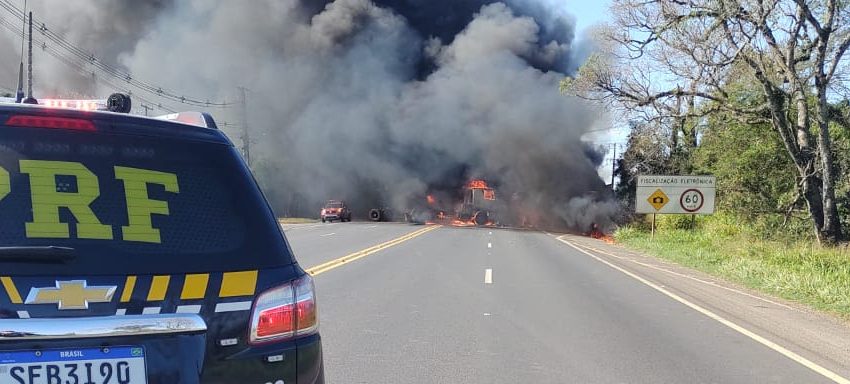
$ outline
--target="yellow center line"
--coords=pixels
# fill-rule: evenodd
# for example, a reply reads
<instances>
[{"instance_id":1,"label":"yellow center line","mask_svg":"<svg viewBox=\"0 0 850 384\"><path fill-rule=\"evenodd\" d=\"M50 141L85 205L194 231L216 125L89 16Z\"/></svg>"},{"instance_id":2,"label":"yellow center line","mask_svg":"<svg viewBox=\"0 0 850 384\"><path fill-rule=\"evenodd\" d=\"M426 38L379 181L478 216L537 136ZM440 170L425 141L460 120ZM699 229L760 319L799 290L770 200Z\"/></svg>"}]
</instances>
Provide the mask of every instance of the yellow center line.
<instances>
[{"instance_id":1,"label":"yellow center line","mask_svg":"<svg viewBox=\"0 0 850 384\"><path fill-rule=\"evenodd\" d=\"M429 226L407 234L397 238L344 256L318 265L307 269L306 272L314 276L370 255L412 239L426 233L441 227L437 225L434 226Z\"/></svg>"},{"instance_id":2,"label":"yellow center line","mask_svg":"<svg viewBox=\"0 0 850 384\"><path fill-rule=\"evenodd\" d=\"M559 241L634 279L682 304L763 345L806 367L832 381L839 384L850 384L850 380L772 341L719 315L672 292L663 287L635 274L604 259L563 238L563 235L554 238Z\"/></svg>"}]
</instances>

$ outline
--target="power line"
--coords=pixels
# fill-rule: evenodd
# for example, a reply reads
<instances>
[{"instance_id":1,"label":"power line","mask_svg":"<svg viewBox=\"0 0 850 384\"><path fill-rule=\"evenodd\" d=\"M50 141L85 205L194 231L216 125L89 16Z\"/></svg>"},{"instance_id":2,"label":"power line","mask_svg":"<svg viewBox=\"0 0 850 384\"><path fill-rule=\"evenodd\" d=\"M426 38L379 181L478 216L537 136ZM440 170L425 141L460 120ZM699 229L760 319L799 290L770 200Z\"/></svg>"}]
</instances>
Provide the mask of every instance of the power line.
<instances>
[{"instance_id":1,"label":"power line","mask_svg":"<svg viewBox=\"0 0 850 384\"><path fill-rule=\"evenodd\" d=\"M140 107L146 110L153 109L157 109L169 113L175 113L179 111L160 102L155 102L139 95L126 87L120 86L102 77L95 77L94 81L105 85L117 92L124 92L132 94L132 98L141 101ZM81 75L87 76L94 73L78 62L68 57L59 50L48 44L45 41L34 38L33 42L52 57L75 71ZM20 33L15 25L11 22L0 16L0 25L16 34ZM239 128L243 125L225 121L215 121L221 126L231 128ZM11 91L15 90L4 86L0 86L0 89L5 89Z\"/></svg>"},{"instance_id":2,"label":"power line","mask_svg":"<svg viewBox=\"0 0 850 384\"><path fill-rule=\"evenodd\" d=\"M66 56L61 52L50 45L48 45L42 40L34 39L34 42L40 45L42 50L80 74L87 75L93 73L84 66L74 61ZM174 113L176 110L164 106L160 103L155 103L138 95L134 95L134 98L159 109L169 113ZM97 77L96 81L107 85L117 91L128 91L123 87L121 87L105 79ZM0 25L14 32L17 32L17 27L12 23L0 16Z\"/></svg>"},{"instance_id":3,"label":"power line","mask_svg":"<svg viewBox=\"0 0 850 384\"><path fill-rule=\"evenodd\" d=\"M212 102L208 100L202 100L186 96L178 92L173 91L161 86L136 79L128 72L122 70L111 66L103 62L92 54L72 44L48 28L43 20L33 18L33 22L41 25L39 29L42 35L72 55L76 57L76 61L84 63L92 66L101 72L127 83L156 96L185 104L203 107L215 107L222 108L231 106L234 103L222 102ZM0 6L22 21L26 19L25 13L7 0L1 0Z\"/></svg>"}]
</instances>

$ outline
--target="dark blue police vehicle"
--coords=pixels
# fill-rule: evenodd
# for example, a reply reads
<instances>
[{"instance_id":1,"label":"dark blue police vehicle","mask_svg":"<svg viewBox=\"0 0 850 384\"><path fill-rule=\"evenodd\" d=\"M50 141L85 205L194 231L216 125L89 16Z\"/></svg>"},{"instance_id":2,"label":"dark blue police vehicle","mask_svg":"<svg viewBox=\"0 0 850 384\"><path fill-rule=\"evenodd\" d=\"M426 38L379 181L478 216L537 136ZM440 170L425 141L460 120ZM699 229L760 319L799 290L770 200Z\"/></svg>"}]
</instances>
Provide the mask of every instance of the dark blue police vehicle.
<instances>
[{"instance_id":1,"label":"dark blue police vehicle","mask_svg":"<svg viewBox=\"0 0 850 384\"><path fill-rule=\"evenodd\" d=\"M115 104L96 101L52 101L40 105L0 104L0 384L28 384L323 383L323 362L313 281L298 264L270 208L238 151L207 114L193 113L151 118L98 110L110 108Z\"/></svg>"}]
</instances>

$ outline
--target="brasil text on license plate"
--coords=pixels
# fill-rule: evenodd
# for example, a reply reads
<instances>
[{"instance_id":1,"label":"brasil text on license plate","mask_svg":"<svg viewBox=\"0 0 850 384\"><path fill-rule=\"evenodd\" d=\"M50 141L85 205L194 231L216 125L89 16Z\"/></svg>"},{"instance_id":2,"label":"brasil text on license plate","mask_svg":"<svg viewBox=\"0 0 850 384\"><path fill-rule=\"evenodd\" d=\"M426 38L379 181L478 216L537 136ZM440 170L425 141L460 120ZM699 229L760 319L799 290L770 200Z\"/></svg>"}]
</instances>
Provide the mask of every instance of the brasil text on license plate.
<instances>
[{"instance_id":1,"label":"brasil text on license plate","mask_svg":"<svg viewBox=\"0 0 850 384\"><path fill-rule=\"evenodd\" d=\"M147 384L144 348L138 347L109 347L105 348L60 349L15 351L0 351L0 383L7 384Z\"/></svg>"}]
</instances>

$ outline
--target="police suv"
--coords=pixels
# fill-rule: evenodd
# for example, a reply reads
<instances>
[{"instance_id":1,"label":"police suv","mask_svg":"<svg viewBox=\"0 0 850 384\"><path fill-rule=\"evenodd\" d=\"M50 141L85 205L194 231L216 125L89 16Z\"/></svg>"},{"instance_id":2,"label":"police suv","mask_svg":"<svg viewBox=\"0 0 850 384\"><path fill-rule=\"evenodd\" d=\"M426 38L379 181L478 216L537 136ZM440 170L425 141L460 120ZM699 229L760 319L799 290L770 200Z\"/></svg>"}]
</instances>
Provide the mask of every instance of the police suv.
<instances>
[{"instance_id":1,"label":"police suv","mask_svg":"<svg viewBox=\"0 0 850 384\"><path fill-rule=\"evenodd\" d=\"M125 96L102 101L41 100L40 105L0 103L0 384L28 384L323 383L323 362L313 281L297 263L272 211L238 152L207 113L181 113L154 119L103 110L128 110L129 101Z\"/></svg>"}]
</instances>

